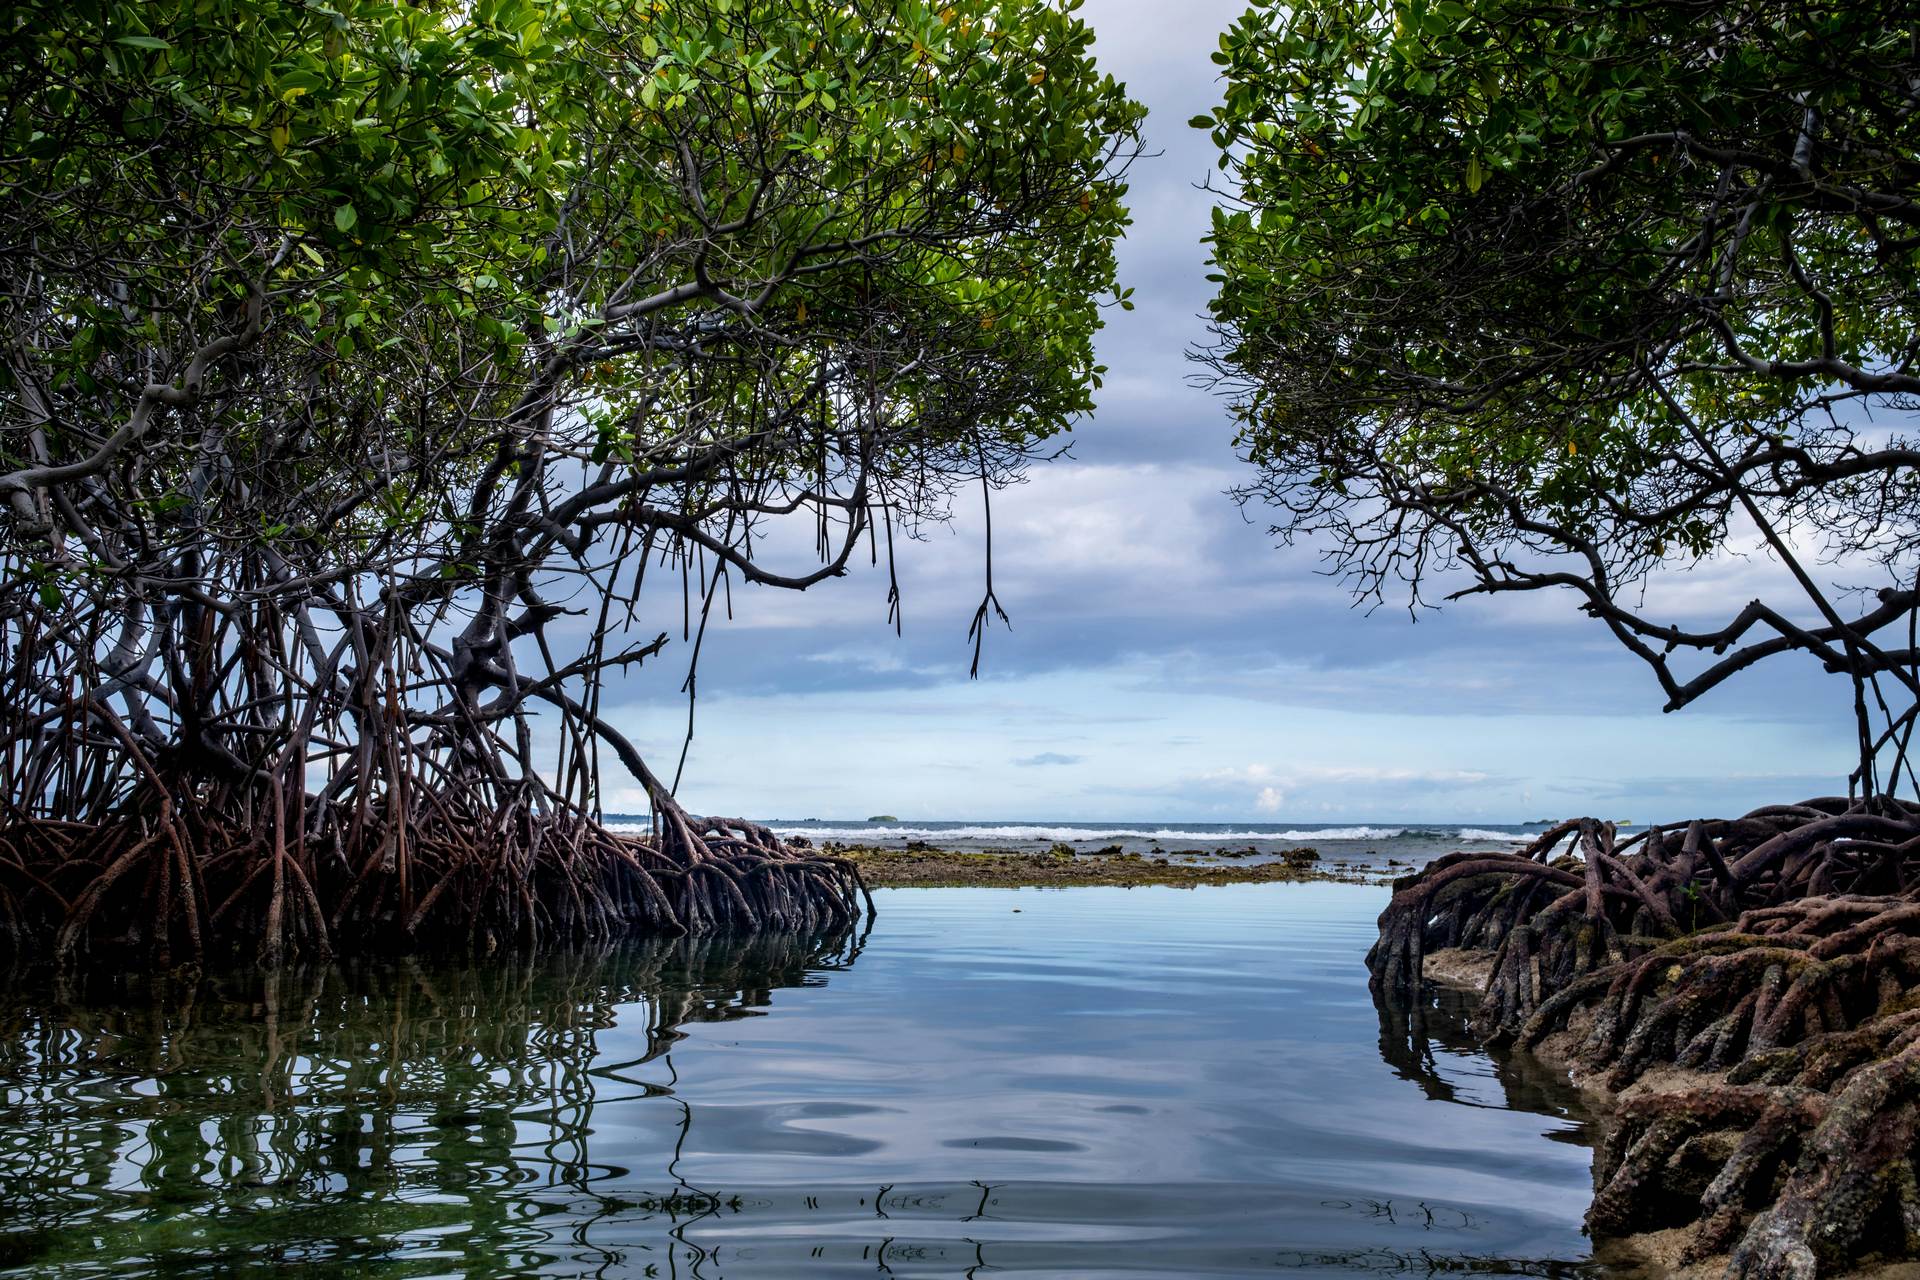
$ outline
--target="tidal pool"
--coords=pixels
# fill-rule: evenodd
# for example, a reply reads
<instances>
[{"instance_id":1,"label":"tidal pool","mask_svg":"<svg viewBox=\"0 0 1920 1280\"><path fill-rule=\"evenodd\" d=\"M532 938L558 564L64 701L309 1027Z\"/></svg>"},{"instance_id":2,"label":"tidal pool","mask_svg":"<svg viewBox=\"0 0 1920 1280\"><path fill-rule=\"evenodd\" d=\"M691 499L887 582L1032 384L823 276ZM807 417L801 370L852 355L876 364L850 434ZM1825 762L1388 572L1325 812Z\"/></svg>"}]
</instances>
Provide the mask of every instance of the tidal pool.
<instances>
[{"instance_id":1,"label":"tidal pool","mask_svg":"<svg viewBox=\"0 0 1920 1280\"><path fill-rule=\"evenodd\" d=\"M866 937L617 947L486 963L385 962L213 979L18 983L0 999L0 1273L56 1276L221 1274L274 1264L369 1276L529 1274L680 1277L973 1276L1077 1277L1302 1274L1597 1274L1579 1224L1589 1196L1590 1129L1569 1093L1540 1072L1477 1053L1444 1008L1410 1019L1375 1011L1361 964L1385 890L1311 883L1202 889L902 890L878 893L879 915Z\"/></svg>"}]
</instances>

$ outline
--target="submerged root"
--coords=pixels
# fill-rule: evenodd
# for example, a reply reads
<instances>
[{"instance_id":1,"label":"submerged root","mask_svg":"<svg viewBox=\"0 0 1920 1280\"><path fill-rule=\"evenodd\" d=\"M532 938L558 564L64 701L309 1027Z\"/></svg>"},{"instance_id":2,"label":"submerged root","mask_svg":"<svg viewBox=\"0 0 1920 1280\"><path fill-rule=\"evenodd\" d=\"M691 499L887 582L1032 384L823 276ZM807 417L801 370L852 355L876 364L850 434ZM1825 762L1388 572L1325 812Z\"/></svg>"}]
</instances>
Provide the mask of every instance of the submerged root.
<instances>
[{"instance_id":1,"label":"submerged root","mask_svg":"<svg viewBox=\"0 0 1920 1280\"><path fill-rule=\"evenodd\" d=\"M1920 1255L1920 841L1920 808L1882 798L1867 806L1826 799L1621 839L1610 825L1586 819L1563 824L1518 854L1454 854L1397 883L1369 961L1374 989L1383 1002L1404 1000L1420 983L1423 955L1452 946L1494 953L1474 1027L1482 1039L1536 1046L1557 1032L1577 1066L1614 1091L1628 1090L1657 1067L1727 1072L1724 1086L1627 1095L1596 1161L1590 1228L1600 1236L1691 1224L1691 1258L1729 1253L1729 1275L1757 1280L1830 1274L1866 1258Z\"/></svg>"}]
</instances>

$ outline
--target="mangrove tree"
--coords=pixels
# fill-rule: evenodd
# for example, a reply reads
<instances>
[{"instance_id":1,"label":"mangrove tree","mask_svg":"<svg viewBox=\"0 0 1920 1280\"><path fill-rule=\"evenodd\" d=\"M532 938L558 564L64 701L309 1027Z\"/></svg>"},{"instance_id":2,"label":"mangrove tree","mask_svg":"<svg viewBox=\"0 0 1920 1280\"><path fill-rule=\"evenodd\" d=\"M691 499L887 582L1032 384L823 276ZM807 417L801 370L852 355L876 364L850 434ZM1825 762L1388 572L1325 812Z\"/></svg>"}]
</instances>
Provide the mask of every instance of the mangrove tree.
<instances>
[{"instance_id":1,"label":"mangrove tree","mask_svg":"<svg viewBox=\"0 0 1920 1280\"><path fill-rule=\"evenodd\" d=\"M0 21L0 940L30 957L141 954L163 965L237 947L271 961L292 951L765 926L834 928L861 909L858 874L742 820L693 818L601 708L608 681L698 637L741 587L802 589L884 555L966 486L1003 485L1086 409L1099 379L1090 341L1115 293L1113 248L1141 111L1096 65L1072 2L828 3L823 0L335 0L25 0ZM621 837L602 822L602 767L637 778L655 809L650 839Z\"/></svg>"},{"instance_id":2,"label":"mangrove tree","mask_svg":"<svg viewBox=\"0 0 1920 1280\"><path fill-rule=\"evenodd\" d=\"M1520 854L1456 854L1399 883L1370 962L1383 998L1405 998L1437 948L1492 951L1480 1030L1531 1044L1570 1031L1573 1056L1625 1088L1654 1065L1732 1071L1731 1080L1627 1105L1599 1163L1592 1226L1604 1234L1691 1223L1696 1257L1730 1249L1734 1275L1808 1276L1874 1255L1920 1252L1920 1023L1920 782L1909 750L1920 709L1920 459L1909 428L1920 380L1920 9L1904 4L1674 1L1580 7L1512 0L1317 0L1255 6L1221 41L1225 104L1194 123L1211 131L1228 179L1212 224L1216 341L1201 357L1232 398L1252 475L1241 496L1275 511L1278 535L1314 539L1363 600L1561 590L1649 667L1674 711L1757 665L1812 659L1844 689L1859 749L1845 795L1653 828L1630 838L1592 819L1561 824ZM1643 587L1740 548L1772 561L1782 588L1706 622L1665 614Z\"/></svg>"}]
</instances>

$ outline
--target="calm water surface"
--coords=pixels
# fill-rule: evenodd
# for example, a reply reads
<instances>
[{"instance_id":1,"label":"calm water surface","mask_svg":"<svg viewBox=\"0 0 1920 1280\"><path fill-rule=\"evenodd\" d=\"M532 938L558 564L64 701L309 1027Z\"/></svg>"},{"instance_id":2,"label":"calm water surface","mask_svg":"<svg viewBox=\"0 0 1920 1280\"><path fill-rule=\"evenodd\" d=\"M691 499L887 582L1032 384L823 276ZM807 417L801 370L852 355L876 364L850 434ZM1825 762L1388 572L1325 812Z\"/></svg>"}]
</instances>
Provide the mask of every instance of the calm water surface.
<instances>
[{"instance_id":1,"label":"calm water surface","mask_svg":"<svg viewBox=\"0 0 1920 1280\"><path fill-rule=\"evenodd\" d=\"M1317 883L1226 888L888 891L867 938L640 947L483 965L386 964L181 985L143 981L20 989L0 998L0 1272L42 1275L217 1274L276 1263L371 1276L544 1274L677 1277L980 1276L1074 1277L1305 1274L1592 1274L1579 1222L1589 1195L1588 1131L1553 1082L1474 1052L1441 1011L1418 1029L1374 1010L1361 964L1385 890Z\"/></svg>"}]
</instances>

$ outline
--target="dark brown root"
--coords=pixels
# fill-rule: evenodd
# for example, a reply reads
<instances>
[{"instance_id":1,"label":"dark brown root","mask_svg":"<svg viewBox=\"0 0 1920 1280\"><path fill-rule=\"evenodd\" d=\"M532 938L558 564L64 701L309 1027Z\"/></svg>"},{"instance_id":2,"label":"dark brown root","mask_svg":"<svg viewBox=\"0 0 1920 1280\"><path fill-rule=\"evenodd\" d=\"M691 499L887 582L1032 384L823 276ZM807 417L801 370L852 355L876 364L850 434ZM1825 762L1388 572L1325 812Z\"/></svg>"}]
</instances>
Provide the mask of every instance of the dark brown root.
<instances>
[{"instance_id":1,"label":"dark brown root","mask_svg":"<svg viewBox=\"0 0 1920 1280\"><path fill-rule=\"evenodd\" d=\"M390 584L364 602L330 585L327 605L285 610L270 565L256 564L221 587L233 598L52 616L0 612L0 954L35 961L167 967L235 955L269 964L332 952L496 948L637 934L666 936L769 930L806 932L847 925L872 906L853 864L787 844L752 822L692 818L598 706L604 676L656 656L668 638L609 648L624 631L607 596L584 655L563 662L541 628L569 613L503 569L457 634L435 631L447 618ZM645 836L612 831L601 819L602 753L610 753L648 799L653 819ZM135 679L125 648L134 634L154 671ZM534 715L556 748L535 752Z\"/></svg>"},{"instance_id":2,"label":"dark brown root","mask_svg":"<svg viewBox=\"0 0 1920 1280\"><path fill-rule=\"evenodd\" d=\"M621 833L532 789L485 810L464 794L416 789L404 814L326 810L302 796L300 808L238 813L140 793L120 816L90 824L21 818L0 827L0 946L22 959L78 963L92 956L169 965L235 955L268 963L335 952L462 948L479 950L628 935L665 936L774 930L806 934L848 927L872 904L853 863L787 845L766 828L740 820L693 818L667 800L648 835Z\"/></svg>"},{"instance_id":3,"label":"dark brown root","mask_svg":"<svg viewBox=\"0 0 1920 1280\"><path fill-rule=\"evenodd\" d=\"M1495 962L1474 1023L1483 1040L1533 1046L1560 1032L1575 1063L1613 1091L1627 1090L1657 1066L1728 1072L1725 1085L1627 1096L1596 1162L1590 1229L1604 1237L1691 1223L1691 1257L1731 1251L1730 1276L1769 1280L1831 1273L1868 1257L1920 1256L1920 1175L1915 1169L1920 1083L1920 808L1883 797L1864 804L1829 799L1763 809L1733 821L1700 821L1623 840L1609 823L1566 822L1518 854L1453 854L1398 882L1369 961L1374 991L1385 1002L1404 1000L1420 981L1423 955L1450 946L1493 952Z\"/></svg>"}]
</instances>

